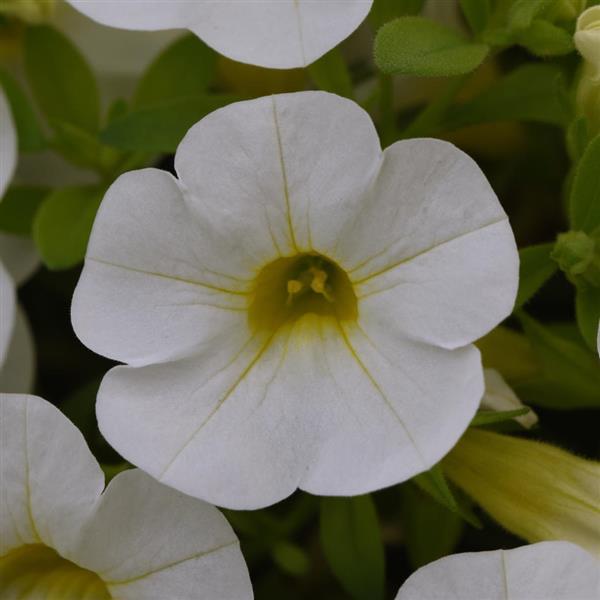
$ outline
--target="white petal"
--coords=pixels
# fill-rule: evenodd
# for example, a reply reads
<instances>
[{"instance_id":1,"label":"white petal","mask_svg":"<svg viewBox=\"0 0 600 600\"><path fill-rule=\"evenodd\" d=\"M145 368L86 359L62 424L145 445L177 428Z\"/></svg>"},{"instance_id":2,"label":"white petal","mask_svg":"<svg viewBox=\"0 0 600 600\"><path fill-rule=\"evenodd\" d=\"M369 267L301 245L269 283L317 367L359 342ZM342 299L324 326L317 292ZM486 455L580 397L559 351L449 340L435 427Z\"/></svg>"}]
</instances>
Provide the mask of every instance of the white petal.
<instances>
[{"instance_id":1,"label":"white petal","mask_svg":"<svg viewBox=\"0 0 600 600\"><path fill-rule=\"evenodd\" d=\"M225 600L252 599L252 591L248 572L234 532L216 508L166 487L136 469L119 474L112 480L101 498L96 511L82 532L80 545L76 550L79 564L101 575L113 597L125 600L162 600L175 597L182 600L201 598L219 598Z\"/></svg>"},{"instance_id":2,"label":"white petal","mask_svg":"<svg viewBox=\"0 0 600 600\"><path fill-rule=\"evenodd\" d=\"M13 176L16 165L17 157L17 139L15 127L12 115L8 101L1 86L0 87L0 202L5 193Z\"/></svg>"},{"instance_id":3,"label":"white petal","mask_svg":"<svg viewBox=\"0 0 600 600\"><path fill-rule=\"evenodd\" d=\"M0 398L0 447L2 459L0 463L1 496L0 513L0 556L15 547L30 543L43 543L58 550L65 557L70 557L74 540L103 488L104 478L101 470L88 448L79 430L51 404L35 396L2 394Z\"/></svg>"},{"instance_id":4,"label":"white petal","mask_svg":"<svg viewBox=\"0 0 600 600\"><path fill-rule=\"evenodd\" d=\"M304 92L261 98L228 106L207 116L190 130L178 148L175 160L175 167L201 220L210 222L224 239L230 239L232 253L253 258L247 268L256 268L280 255L312 250L330 254L348 215L355 211L380 164L381 152L377 135L370 117L356 104L344 98L321 92Z\"/></svg>"},{"instance_id":5,"label":"white petal","mask_svg":"<svg viewBox=\"0 0 600 600\"><path fill-rule=\"evenodd\" d=\"M4 363L12 337L14 329L16 316L16 295L15 286L12 278L0 260L0 366Z\"/></svg>"},{"instance_id":6,"label":"white petal","mask_svg":"<svg viewBox=\"0 0 600 600\"><path fill-rule=\"evenodd\" d=\"M401 587L395 600L480 600L507 600L596 600L600 593L600 570L598 562L578 546L565 542L543 542L506 551L501 550L486 552L457 554L443 558L419 569Z\"/></svg>"},{"instance_id":7,"label":"white petal","mask_svg":"<svg viewBox=\"0 0 600 600\"><path fill-rule=\"evenodd\" d=\"M336 324L308 315L269 340L255 339L179 362L140 368L116 367L105 377L98 396L97 415L102 434L123 456L172 487L214 503L234 508L255 508L271 504L290 494L298 486L315 493L336 495L365 493L403 480L432 466L450 449L470 421L484 389L478 353L471 347L451 352L415 344L391 344L377 339L378 351L353 333L345 333L347 342Z\"/></svg>"},{"instance_id":8,"label":"white petal","mask_svg":"<svg viewBox=\"0 0 600 600\"><path fill-rule=\"evenodd\" d=\"M192 2L179 0L161 1L151 3L83 0L68 0L73 6L96 21L111 26L130 29L153 30L185 27L193 31L209 45L222 54L235 60L271 68L294 68L308 65L331 49L353 32L368 14L373 0L321 0L317 3L310 0L280 0L268 2L261 0L247 0L243 2Z\"/></svg>"},{"instance_id":9,"label":"white petal","mask_svg":"<svg viewBox=\"0 0 600 600\"><path fill-rule=\"evenodd\" d=\"M505 214L485 177L473 160L450 144L438 140L419 139L399 142L385 150L382 168L362 209L340 237L336 259L350 275L360 301L360 309L371 318L387 320L390 326L410 337L447 348L460 347L482 336L511 312L518 284L518 255L514 238Z\"/></svg>"},{"instance_id":10,"label":"white petal","mask_svg":"<svg viewBox=\"0 0 600 600\"><path fill-rule=\"evenodd\" d=\"M35 271L40 266L40 259L33 242L27 238L10 234L0 233L0 259L10 274L14 282L18 286L25 282Z\"/></svg>"},{"instance_id":11,"label":"white petal","mask_svg":"<svg viewBox=\"0 0 600 600\"><path fill-rule=\"evenodd\" d=\"M35 366L35 351L31 331L24 312L21 307L17 306L16 319L5 361L0 367L0 391L7 393L26 393L31 391L34 382Z\"/></svg>"},{"instance_id":12,"label":"white petal","mask_svg":"<svg viewBox=\"0 0 600 600\"><path fill-rule=\"evenodd\" d=\"M232 329L245 326L246 295L241 289L244 284L234 274L220 275L218 271L227 256L226 248L216 245L206 225L196 222L174 178L166 172L153 169L145 169L122 175L109 189L100 207L88 245L85 266L74 295L72 310L73 328L82 342L99 353L117 360L138 364L159 361L199 349L230 335Z\"/></svg>"},{"instance_id":13,"label":"white petal","mask_svg":"<svg viewBox=\"0 0 600 600\"><path fill-rule=\"evenodd\" d=\"M524 408L523 404L510 387L499 372L494 369L484 369L485 392L481 402L481 408L490 409L496 411L509 411ZM523 427L530 428L538 422L538 418L534 411L531 410L524 415L515 418Z\"/></svg>"}]
</instances>

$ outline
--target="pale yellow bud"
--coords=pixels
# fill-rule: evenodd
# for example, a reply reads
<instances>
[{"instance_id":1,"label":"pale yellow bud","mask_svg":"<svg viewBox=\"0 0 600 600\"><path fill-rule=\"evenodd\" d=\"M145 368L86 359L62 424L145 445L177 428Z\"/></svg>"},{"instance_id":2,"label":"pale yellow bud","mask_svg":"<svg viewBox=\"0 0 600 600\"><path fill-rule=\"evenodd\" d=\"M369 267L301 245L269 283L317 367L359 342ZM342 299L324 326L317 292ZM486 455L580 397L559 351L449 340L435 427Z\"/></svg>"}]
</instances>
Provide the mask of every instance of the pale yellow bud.
<instances>
[{"instance_id":1,"label":"pale yellow bud","mask_svg":"<svg viewBox=\"0 0 600 600\"><path fill-rule=\"evenodd\" d=\"M30 24L38 24L46 21L51 17L55 7L56 0L0 0L0 14L15 17Z\"/></svg>"},{"instance_id":2,"label":"pale yellow bud","mask_svg":"<svg viewBox=\"0 0 600 600\"><path fill-rule=\"evenodd\" d=\"M575 543L600 557L600 463L580 458L551 445L473 428L469 430L444 460L444 471L452 481L462 488L496 520L508 530L530 542L549 540L563 540Z\"/></svg>"},{"instance_id":3,"label":"pale yellow bud","mask_svg":"<svg viewBox=\"0 0 600 600\"><path fill-rule=\"evenodd\" d=\"M589 8L580 15L577 21L577 27L574 39L575 45L580 53L595 69L594 79L600 79L600 4Z\"/></svg>"}]
</instances>

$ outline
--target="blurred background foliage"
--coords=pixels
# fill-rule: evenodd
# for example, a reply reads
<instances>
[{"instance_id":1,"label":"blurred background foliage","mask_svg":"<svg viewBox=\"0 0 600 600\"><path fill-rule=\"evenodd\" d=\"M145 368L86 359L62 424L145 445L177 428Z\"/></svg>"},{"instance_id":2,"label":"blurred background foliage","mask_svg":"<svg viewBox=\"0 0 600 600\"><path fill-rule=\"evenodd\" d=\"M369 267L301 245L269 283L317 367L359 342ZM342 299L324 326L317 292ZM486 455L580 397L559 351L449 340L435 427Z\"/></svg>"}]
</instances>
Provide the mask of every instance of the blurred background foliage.
<instances>
[{"instance_id":1,"label":"blurred background foliage","mask_svg":"<svg viewBox=\"0 0 600 600\"><path fill-rule=\"evenodd\" d=\"M350 38L307 69L274 72L221 58L194 36L177 32L145 33L120 32L91 23L60 1L46 15L0 14L0 81L10 101L18 132L20 160L15 181L0 206L0 232L32 238L44 265L18 292L34 333L37 360L35 392L59 406L80 428L109 477L127 466L99 435L94 414L94 399L101 377L113 364L87 350L73 335L68 312L93 220L105 190L121 172L150 165L172 170L172 154L188 128L209 112L236 100L289 91L319 88L355 99L373 116L384 146L404 138L433 136L449 140L474 157L486 174L510 218L522 256L521 283L515 315L479 342L485 365L498 369L525 403L534 407L541 421L527 433L510 420L485 426L551 442L582 456L599 457L597 411L600 406L600 376L595 335L600 314L600 273L581 261L576 242L559 234L575 230L596 241L595 269L600 263L600 95L581 97L585 65L572 43L576 17L586 6L585 0L376 0L368 20ZM224 511L240 537L258 598L348 598L374 600L390 596L416 567L453 552L513 547L523 542L502 529L445 478L441 466L404 484L359 498L319 498L300 492L273 507L253 512Z\"/></svg>"}]
</instances>

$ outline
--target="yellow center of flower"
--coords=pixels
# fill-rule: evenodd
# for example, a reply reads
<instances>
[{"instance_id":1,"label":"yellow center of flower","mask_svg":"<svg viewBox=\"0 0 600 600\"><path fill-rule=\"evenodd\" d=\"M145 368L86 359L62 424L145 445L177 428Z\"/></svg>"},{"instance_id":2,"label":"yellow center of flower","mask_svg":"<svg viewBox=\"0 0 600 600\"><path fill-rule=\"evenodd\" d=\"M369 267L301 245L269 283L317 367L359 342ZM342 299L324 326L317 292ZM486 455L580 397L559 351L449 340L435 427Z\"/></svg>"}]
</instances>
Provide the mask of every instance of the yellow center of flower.
<instances>
[{"instance_id":1,"label":"yellow center of flower","mask_svg":"<svg viewBox=\"0 0 600 600\"><path fill-rule=\"evenodd\" d=\"M357 315L357 300L351 283L346 273L334 262L318 254L302 254L297 256L280 258L266 265L257 276L253 295L249 308L249 322L254 329L274 331L285 323L293 321L308 313L331 317L341 320L355 320Z\"/></svg>"},{"instance_id":2,"label":"yellow center of flower","mask_svg":"<svg viewBox=\"0 0 600 600\"><path fill-rule=\"evenodd\" d=\"M62 557L54 550L42 544L33 544L19 547L0 558L0 579L1 585L0 598L44 599L51 600L73 600L77 599L96 600L110 600L111 596L106 585L97 574L78 566Z\"/></svg>"}]
</instances>

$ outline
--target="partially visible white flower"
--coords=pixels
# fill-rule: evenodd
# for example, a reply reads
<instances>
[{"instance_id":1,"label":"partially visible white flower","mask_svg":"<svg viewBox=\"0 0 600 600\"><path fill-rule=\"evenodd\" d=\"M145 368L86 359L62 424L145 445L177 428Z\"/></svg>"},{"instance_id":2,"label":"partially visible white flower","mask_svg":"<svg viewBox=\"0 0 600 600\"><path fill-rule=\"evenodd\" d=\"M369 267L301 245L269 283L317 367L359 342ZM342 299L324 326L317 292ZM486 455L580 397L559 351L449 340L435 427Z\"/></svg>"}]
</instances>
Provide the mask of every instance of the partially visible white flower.
<instances>
[{"instance_id":1,"label":"partially visible white flower","mask_svg":"<svg viewBox=\"0 0 600 600\"><path fill-rule=\"evenodd\" d=\"M0 561L3 599L74 598L136 600L196 600L200 598L245 600L253 598L249 575L234 532L216 508L165 487L138 470L125 471L114 478L104 491L104 475L77 428L52 405L34 396L2 394L0 400Z\"/></svg>"},{"instance_id":2,"label":"partially visible white flower","mask_svg":"<svg viewBox=\"0 0 600 600\"><path fill-rule=\"evenodd\" d=\"M594 78L596 81L600 80L600 4L589 8L582 13L577 20L577 26L574 41L577 49L587 62L591 64L594 68L595 73Z\"/></svg>"},{"instance_id":3,"label":"partially visible white flower","mask_svg":"<svg viewBox=\"0 0 600 600\"><path fill-rule=\"evenodd\" d=\"M578 546L564 541L538 543L509 550L501 550L465 553L448 556L422 567L410 576L399 590L395 600L597 600L600 596L600 563Z\"/></svg>"},{"instance_id":4,"label":"partially visible white flower","mask_svg":"<svg viewBox=\"0 0 600 600\"><path fill-rule=\"evenodd\" d=\"M32 335L24 312L16 302L15 288L26 280L39 265L39 258L31 240L8 234L0 234L0 378L0 392L30 392L33 386L35 370L35 353Z\"/></svg>"},{"instance_id":5,"label":"partially visible white flower","mask_svg":"<svg viewBox=\"0 0 600 600\"><path fill-rule=\"evenodd\" d=\"M481 402L481 407L485 409L490 409L496 411L509 411L524 408L523 404L506 382L500 373L494 369L484 369L485 392ZM529 412L521 416L515 417L516 421L526 428L530 428L538 422L538 417L530 408Z\"/></svg>"},{"instance_id":6,"label":"partially visible white flower","mask_svg":"<svg viewBox=\"0 0 600 600\"><path fill-rule=\"evenodd\" d=\"M188 0L127 1L117 0L67 0L77 9L98 22L114 27L137 30L189 29L215 50L231 59L270 68L295 68L309 65L350 35L366 17L372 5L372 0L249 0L243 2Z\"/></svg>"},{"instance_id":7,"label":"partially visible white flower","mask_svg":"<svg viewBox=\"0 0 600 600\"><path fill-rule=\"evenodd\" d=\"M0 202L3 197L13 176L17 160L17 138L15 126L9 103L1 86L0 87Z\"/></svg>"},{"instance_id":8,"label":"partially visible white flower","mask_svg":"<svg viewBox=\"0 0 600 600\"><path fill-rule=\"evenodd\" d=\"M72 322L79 339L96 352L128 364L109 371L98 395L97 415L103 435L126 459L173 487L217 504L235 508L254 508L277 502L299 487L320 495L355 495L395 484L429 468L447 453L467 427L484 392L479 353L471 344L511 312L517 288L518 256L508 220L488 182L472 160L449 143L431 139L411 139L394 144L382 152L371 118L356 103L324 92L302 92L237 103L212 113L189 131L174 157L179 179L154 168L123 174L106 193L93 228L84 269L73 299Z\"/></svg>"}]
</instances>

